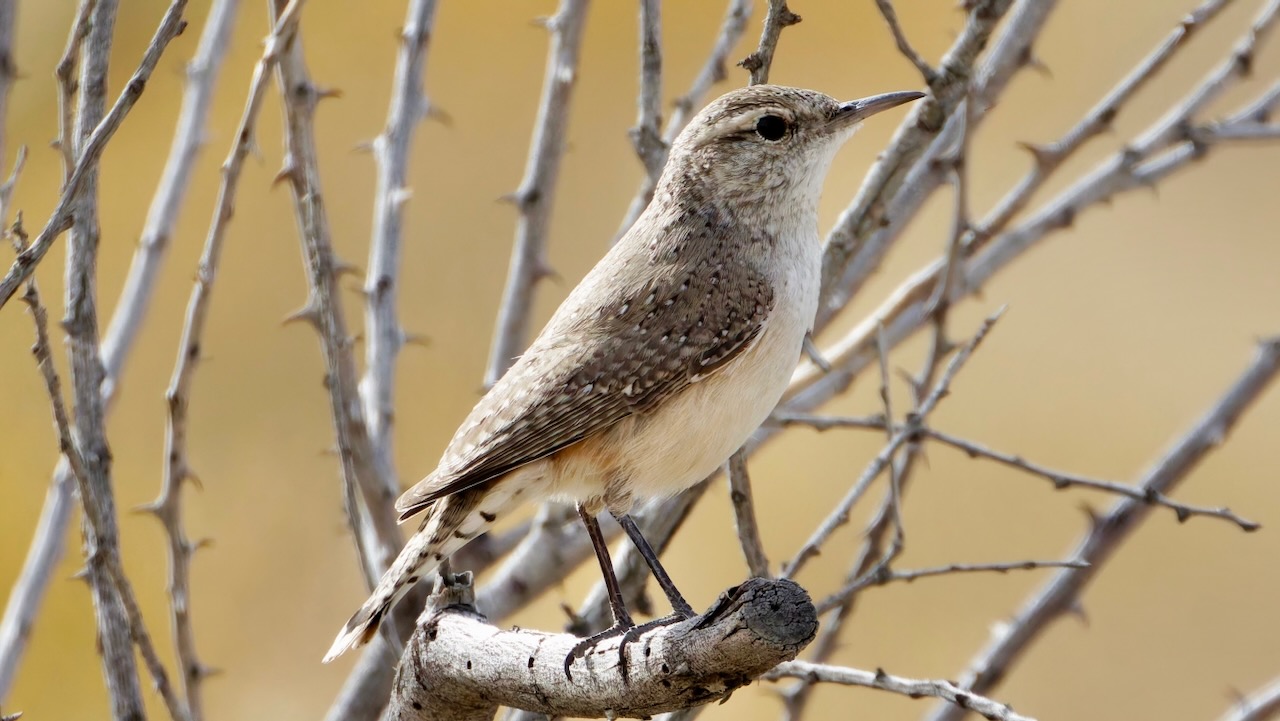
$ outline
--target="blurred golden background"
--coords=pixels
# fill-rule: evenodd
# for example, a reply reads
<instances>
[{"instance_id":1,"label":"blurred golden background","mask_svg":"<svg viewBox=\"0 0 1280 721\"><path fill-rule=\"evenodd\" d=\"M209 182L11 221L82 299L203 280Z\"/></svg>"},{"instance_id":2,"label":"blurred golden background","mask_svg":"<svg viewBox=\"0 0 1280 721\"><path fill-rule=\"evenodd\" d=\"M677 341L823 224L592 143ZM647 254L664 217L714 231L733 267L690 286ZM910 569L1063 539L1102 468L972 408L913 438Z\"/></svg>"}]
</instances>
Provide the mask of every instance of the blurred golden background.
<instances>
[{"instance_id":1,"label":"blurred golden background","mask_svg":"<svg viewBox=\"0 0 1280 721\"><path fill-rule=\"evenodd\" d=\"M1003 303L1011 308L933 419L937 427L1063 469L1129 482L1233 380L1251 358L1255 338L1280 331L1280 145L1225 147L1158 187L1087 212L1072 229L1030 253L954 315L958 335ZM327 709L356 656L323 667L318 659L365 592L345 525L319 350L310 329L279 324L306 296L289 193L270 184L282 158L278 102L269 96L237 202L191 406L191 458L205 488L186 497L189 533L214 543L193 564L193 610L201 658L223 671L204 685L210 719L315 719ZM1227 506L1265 525L1257 535L1205 518L1180 526L1170 512L1158 511L1083 596L1086 619L1057 622L992 696L1044 719L1213 719L1243 692L1280 673L1279 392L1273 388L1176 495L1189 502ZM423 124L413 147L401 303L406 328L431 338L428 348L407 347L399 364L396 463L406 485L430 471L454 428L477 398L510 250L515 211L495 200L519 183L540 88L547 36L529 20L555 11L553 2L442 2L428 54L427 92L451 120ZM1062 2L1036 51L1048 70L1021 72L974 142L972 195L979 217L1028 169L1015 140L1055 140L1191 10L1191 0ZM539 323L604 251L642 175L626 135L635 115L637 19L633 2L597 2L590 10L549 254L561 279L539 287ZM118 506L126 510L153 499L159 487L165 416L163 396L218 178L267 24L264 3L245 1L219 87L206 146L148 323L128 365L109 425ZM1108 496L1052 492L1045 482L934 447L904 506L908 548L898 567L1066 556L1087 524L1081 505L1106 506ZM315 82L343 92L320 106L318 128L333 237L343 257L363 266L370 230L373 159L355 148L382 128L404 4L312 1L304 11L303 32ZM913 677L954 677L1046 572L937 578L864 593L834 661ZM112 309L169 145L187 62L194 51L208 2L191 3L192 26L175 42L103 160L101 317ZM20 569L57 454L46 397L30 355L31 321L16 302L0 314L0 588L7 588ZM78 520L5 709L30 719L101 719L107 715L88 592L72 576L80 566ZM897 53L872 2L796 1L805 22L784 32L771 80L850 98L919 86L919 76ZM765 542L774 564L790 557L883 442L879 433L795 431L757 457L752 467ZM43 224L60 183L53 70L75 7L71 2L21 3L7 147L28 144L32 154L14 199L31 227ZM1115 133L1088 146L1051 191L1146 126L1229 51L1260 3L1238 1L1120 116ZM697 608L746 576L722 482L714 488L667 553L668 569ZM164 547L158 522L125 512L121 521L124 558L152 631L170 662ZM672 2L664 7L665 96L681 95L708 51L724 10L720 2ZM846 317L845 327L945 245L951 199L941 192ZM901 117L901 111L871 120L835 162L822 208L829 227ZM861 689L822 687L810 717L916 719L930 703ZM897 3L907 33L925 56L936 61L964 22L953 1ZM166 2L124 2L118 24L112 98L131 72ZM817 597L836 587L855 546L866 508L799 580ZM554 631L563 625L560 602L576 605L599 574L590 565L511 622ZM775 719L781 707L767 684L743 689L706 719ZM1280 76L1280 52L1267 48L1249 80L1218 108L1231 108ZM60 315L62 242L37 273L55 318ZM853 414L878 409L870 381L832 407ZM918 340L894 355L894 365L916 370L924 347ZM759 2L736 59L753 48L764 11ZM716 93L746 82L736 67ZM359 322L359 295L348 292L350 319Z\"/></svg>"}]
</instances>

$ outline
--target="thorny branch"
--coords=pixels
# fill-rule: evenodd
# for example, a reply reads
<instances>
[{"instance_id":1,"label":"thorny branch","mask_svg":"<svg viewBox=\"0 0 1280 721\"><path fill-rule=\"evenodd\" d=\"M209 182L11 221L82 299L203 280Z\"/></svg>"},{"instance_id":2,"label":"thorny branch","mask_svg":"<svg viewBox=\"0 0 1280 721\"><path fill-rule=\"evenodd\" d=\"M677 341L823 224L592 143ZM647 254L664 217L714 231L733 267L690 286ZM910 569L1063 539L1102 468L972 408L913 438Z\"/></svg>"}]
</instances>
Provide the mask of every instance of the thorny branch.
<instances>
[{"instance_id":1,"label":"thorny branch","mask_svg":"<svg viewBox=\"0 0 1280 721\"><path fill-rule=\"evenodd\" d=\"M5 305L48 252L56 238L71 227L73 207L87 180L96 170L98 162L105 147L141 95L146 84L171 40L183 31L187 22L181 18L186 0L174 0L162 19L139 65L110 109L87 137L77 155L74 169L65 182L55 208L46 224L33 241L18 257L0 282L0 309Z\"/></svg>"},{"instance_id":2,"label":"thorny branch","mask_svg":"<svg viewBox=\"0 0 1280 721\"><path fill-rule=\"evenodd\" d=\"M822 682L873 688L892 692L912 698L932 697L942 699L963 712L975 712L992 721L1035 721L1031 718L1016 713L1008 706L971 692L951 682L939 680L918 680L893 676L880 669L872 672L800 661L791 661L779 665L761 678L775 680L791 677L803 679L809 682Z\"/></svg>"},{"instance_id":3,"label":"thorny branch","mask_svg":"<svg viewBox=\"0 0 1280 721\"><path fill-rule=\"evenodd\" d=\"M1081 488L1100 491L1137 500L1172 510L1180 522L1198 516L1218 518L1231 522L1245 531L1254 531L1261 527L1259 523L1240 516L1227 508L1214 508L1182 503L1163 494L1155 493L1137 486L1094 478L1050 468L1028 460L1018 455L1006 453L928 426L921 426L918 430L919 436L954 448L973 458L985 458L1048 480L1056 489ZM882 429L887 426L882 417L848 417L785 413L774 413L772 421L784 426L803 425L822 431L837 428ZM906 426L894 425L895 431Z\"/></svg>"},{"instance_id":4,"label":"thorny branch","mask_svg":"<svg viewBox=\"0 0 1280 721\"><path fill-rule=\"evenodd\" d=\"M1063 569L1029 598L1010 622L1001 625L988 647L980 652L960 678L958 685L976 693L987 693L1001 682L1021 656L1054 620L1066 613L1077 603L1081 593L1128 537L1140 527L1152 510L1152 506L1138 499L1118 500L1105 514L1093 518L1090 528L1071 557L1089 564L1086 568ZM1166 494L1187 477L1208 453L1223 443L1231 430L1248 409L1280 374L1280 340L1280 336L1262 340L1253 362L1227 391L1143 476L1138 486L1153 493ZM964 713L952 707L939 707L930 716L930 721L957 721Z\"/></svg>"},{"instance_id":5,"label":"thorny branch","mask_svg":"<svg viewBox=\"0 0 1280 721\"><path fill-rule=\"evenodd\" d=\"M576 78L581 44L589 0L562 0L556 14L545 22L552 36L548 55L541 100L523 180L511 197L520 212L513 251L485 381L487 387L501 377L527 345L534 289L538 281L552 274L545 256L547 239L567 130L571 97Z\"/></svg>"},{"instance_id":6,"label":"thorny branch","mask_svg":"<svg viewBox=\"0 0 1280 721\"><path fill-rule=\"evenodd\" d=\"M339 275L351 269L335 256L322 191L314 131L314 115L318 102L327 95L313 84L307 74L299 35L295 33L283 46L275 68L284 104L286 155L277 180L287 183L293 195L295 216L309 285L309 295L304 307L288 319L307 322L317 331L325 363L325 381L343 474L348 513L368 584L372 585L397 555L402 543L393 510L395 492L384 479L391 471L373 450L358 393L353 345L339 298ZM283 0L272 0L273 16L286 8ZM366 535L363 520L369 521L373 531ZM369 515L365 520L360 512L360 500Z\"/></svg>"},{"instance_id":7,"label":"thorny branch","mask_svg":"<svg viewBox=\"0 0 1280 721\"><path fill-rule=\"evenodd\" d=\"M883 17L892 35L898 50L920 73L926 85L932 85L937 73L909 42L902 28L891 0L876 0L876 6Z\"/></svg>"},{"instance_id":8,"label":"thorny branch","mask_svg":"<svg viewBox=\"0 0 1280 721\"><path fill-rule=\"evenodd\" d=\"M734 510L739 540L751 577L771 578L768 560L761 537L757 521L747 464L747 454L741 449L731 456L727 465L727 475L729 482L731 502Z\"/></svg>"},{"instance_id":9,"label":"thorny branch","mask_svg":"<svg viewBox=\"0 0 1280 721\"><path fill-rule=\"evenodd\" d=\"M660 0L640 0L640 88L637 99L638 113L636 125L630 132L633 145L646 170L646 177L649 182L656 182L666 159L667 146L661 135L662 116L662 71L661 8Z\"/></svg>"},{"instance_id":10,"label":"thorny branch","mask_svg":"<svg viewBox=\"0 0 1280 721\"><path fill-rule=\"evenodd\" d=\"M783 28L800 23L803 18L790 10L786 0L768 0L768 9L757 49L738 64L750 73L749 85L764 84L768 82L774 56Z\"/></svg>"},{"instance_id":11,"label":"thorny branch","mask_svg":"<svg viewBox=\"0 0 1280 721\"><path fill-rule=\"evenodd\" d=\"M664 166L670 146L692 117L711 88L727 78L726 61L744 32L752 9L752 0L730 0L725 16L719 29L711 51L687 92L676 100L661 137L661 144L656 146L655 155L659 155L658 168ZM614 238L614 242L621 238L630 228L652 199L658 177L647 172L633 198Z\"/></svg>"},{"instance_id":12,"label":"thorny branch","mask_svg":"<svg viewBox=\"0 0 1280 721\"><path fill-rule=\"evenodd\" d=\"M937 383L921 403L905 428L894 433L887 445L872 461L854 483L849 492L784 568L783 577L788 578L794 577L817 552L836 529L848 522L851 509L866 491L872 481L887 468L898 449L916 436L919 427L947 393L951 382L989 332L1002 313L1002 310L987 318L971 340L962 347L953 357Z\"/></svg>"},{"instance_id":13,"label":"thorny branch","mask_svg":"<svg viewBox=\"0 0 1280 721\"><path fill-rule=\"evenodd\" d=\"M1273 679L1268 684L1246 697L1240 698L1235 707L1219 718L1219 721L1266 721L1280 715L1280 679Z\"/></svg>"},{"instance_id":14,"label":"thorny branch","mask_svg":"<svg viewBox=\"0 0 1280 721\"><path fill-rule=\"evenodd\" d=\"M166 253L203 139L217 73L225 54L237 0L218 0L211 9L197 52L188 69L188 80L171 149L161 180L152 199L142 235L101 345L103 372L102 392L104 412L110 413L118 380L146 317ZM71 470L63 457L55 466L52 481L30 549L0 625L0 698L6 693L24 645L21 640L30 627L50 579L53 567L62 554L65 531L70 522L71 490L74 484ZM72 32L81 32L78 22Z\"/></svg>"},{"instance_id":15,"label":"thorny branch","mask_svg":"<svg viewBox=\"0 0 1280 721\"><path fill-rule=\"evenodd\" d=\"M429 101L423 90L427 51L437 5L436 0L410 0L403 30L385 128L373 143L373 153L377 168L373 226L365 285L365 374L358 385L370 442L381 466L389 471L379 479L386 483L390 496L400 493L392 456L392 433L396 357L407 337L397 317L397 299L403 228L403 209L411 194L406 181L414 131L429 110Z\"/></svg>"}]
</instances>

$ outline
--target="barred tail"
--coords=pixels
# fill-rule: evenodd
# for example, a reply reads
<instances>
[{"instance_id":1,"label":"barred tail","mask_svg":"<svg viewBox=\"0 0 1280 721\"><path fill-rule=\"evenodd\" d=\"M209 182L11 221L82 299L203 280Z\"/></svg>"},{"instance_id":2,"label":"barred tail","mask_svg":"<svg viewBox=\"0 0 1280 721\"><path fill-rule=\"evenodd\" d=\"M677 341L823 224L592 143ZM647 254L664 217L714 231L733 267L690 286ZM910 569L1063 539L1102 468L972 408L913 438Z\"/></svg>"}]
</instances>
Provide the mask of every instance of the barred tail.
<instances>
[{"instance_id":1,"label":"barred tail","mask_svg":"<svg viewBox=\"0 0 1280 721\"><path fill-rule=\"evenodd\" d=\"M323 659L326 664L347 651L368 643L395 603L416 584L418 580L435 569L441 561L491 526L499 514L506 512L512 493L503 491L500 483L489 489L475 489L448 496L433 504L420 530L411 537L390 568L384 574L368 599L346 624Z\"/></svg>"}]
</instances>

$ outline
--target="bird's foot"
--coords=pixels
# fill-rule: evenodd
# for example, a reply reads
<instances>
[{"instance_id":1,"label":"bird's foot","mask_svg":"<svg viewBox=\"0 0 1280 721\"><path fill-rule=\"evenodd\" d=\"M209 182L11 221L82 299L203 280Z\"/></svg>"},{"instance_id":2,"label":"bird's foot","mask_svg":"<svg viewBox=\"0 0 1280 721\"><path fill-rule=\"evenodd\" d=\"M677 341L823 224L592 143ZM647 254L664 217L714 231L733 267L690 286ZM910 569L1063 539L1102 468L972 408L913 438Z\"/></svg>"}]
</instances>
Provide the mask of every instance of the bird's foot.
<instances>
[{"instance_id":1,"label":"bird's foot","mask_svg":"<svg viewBox=\"0 0 1280 721\"><path fill-rule=\"evenodd\" d=\"M606 630L595 634L584 639L574 646L567 655L564 662L564 672L569 681L573 680L571 669L572 664L577 660L584 657L602 642L621 635L625 636L638 627L628 618L626 622L620 622Z\"/></svg>"},{"instance_id":2,"label":"bird's foot","mask_svg":"<svg viewBox=\"0 0 1280 721\"><path fill-rule=\"evenodd\" d=\"M588 653L602 642L618 636L622 636L618 649L618 668L624 684L629 683L629 669L626 653L627 647L651 630L679 623L694 618L697 614L676 612L668 616L637 625L628 625L617 624L611 628L585 639L577 644L566 657L564 668L567 678L572 682L571 666L575 660L585 657Z\"/></svg>"}]
</instances>

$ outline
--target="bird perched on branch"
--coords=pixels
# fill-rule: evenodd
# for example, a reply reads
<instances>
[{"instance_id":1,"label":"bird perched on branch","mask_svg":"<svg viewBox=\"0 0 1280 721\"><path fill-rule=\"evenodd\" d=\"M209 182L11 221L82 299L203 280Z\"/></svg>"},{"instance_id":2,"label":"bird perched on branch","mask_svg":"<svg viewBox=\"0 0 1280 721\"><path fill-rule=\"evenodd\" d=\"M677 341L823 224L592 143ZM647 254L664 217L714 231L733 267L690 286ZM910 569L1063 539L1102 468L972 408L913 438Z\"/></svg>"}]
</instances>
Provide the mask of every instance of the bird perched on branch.
<instances>
[{"instance_id":1,"label":"bird perched on branch","mask_svg":"<svg viewBox=\"0 0 1280 721\"><path fill-rule=\"evenodd\" d=\"M673 495L709 476L760 426L783 394L817 310L821 255L816 213L823 183L834 154L866 117L924 96L918 92L895 92L842 103L815 91L758 84L726 94L703 109L676 138L650 204L631 228L574 289L529 348L477 404L454 436L435 471L406 492L395 505L402 521L424 511L425 519L370 596L339 633L324 661L370 640L394 603L427 572L525 501L552 498L573 501L591 539L609 591L614 627L580 643L565 665L600 640L637 628L622 600L596 516L605 510L615 517L646 560L673 607L674 620L694 615L628 513L637 500Z\"/></svg>"}]
</instances>

